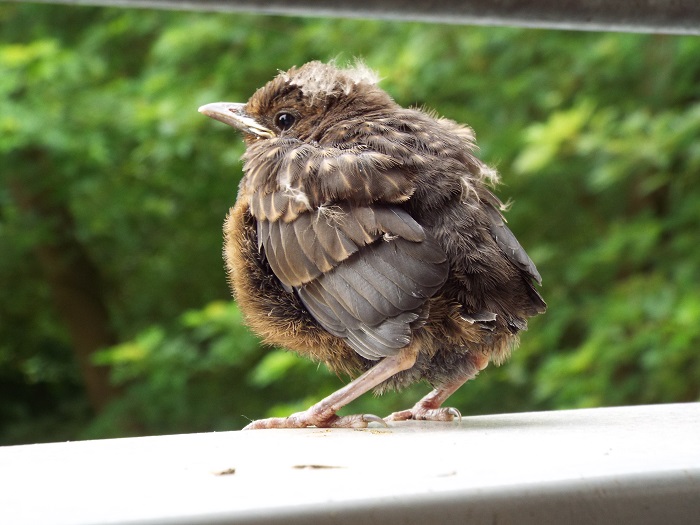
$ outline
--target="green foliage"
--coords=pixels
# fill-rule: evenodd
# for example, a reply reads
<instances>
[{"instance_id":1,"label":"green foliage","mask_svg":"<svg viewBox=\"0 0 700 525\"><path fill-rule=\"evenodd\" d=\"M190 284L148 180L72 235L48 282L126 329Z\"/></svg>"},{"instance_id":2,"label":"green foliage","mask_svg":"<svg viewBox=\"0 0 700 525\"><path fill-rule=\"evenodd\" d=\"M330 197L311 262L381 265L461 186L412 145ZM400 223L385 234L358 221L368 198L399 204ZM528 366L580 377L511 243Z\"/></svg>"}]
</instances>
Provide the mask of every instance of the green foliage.
<instances>
[{"instance_id":1,"label":"green foliage","mask_svg":"<svg viewBox=\"0 0 700 525\"><path fill-rule=\"evenodd\" d=\"M177 323L167 331L161 326L153 326L144 330L133 339L97 354L96 363L112 366L114 381L124 388L124 394L82 432L81 437L95 437L217 430L240 428L256 415L268 411L280 415L302 409L304 404L310 403L314 392L331 393L341 382L326 370L283 350L262 349L256 337L245 327L241 313L234 302L216 301L199 310L189 311L180 316ZM271 407L270 399L278 401Z\"/></svg>"},{"instance_id":2,"label":"green foliage","mask_svg":"<svg viewBox=\"0 0 700 525\"><path fill-rule=\"evenodd\" d=\"M700 288L697 280L700 255L694 240L700 215L698 190L693 188L700 166L697 138L700 134L700 102L693 101L680 107L654 108L653 104L626 112L611 106L597 108L589 102L551 116L546 122L529 127L525 147L513 165L523 176L555 180L562 175L553 170L554 164L573 167L569 180L577 186L576 234L571 236L569 223L559 224L555 233L562 251L552 256L555 293L564 301L575 297L578 308L570 310L556 337L559 351L536 372L536 398L558 406L598 406L602 404L648 403L697 400L700 381L700 361L695 350L700 339L698 323ZM562 259L573 253L576 257L572 264Z\"/></svg>"},{"instance_id":3,"label":"green foliage","mask_svg":"<svg viewBox=\"0 0 700 525\"><path fill-rule=\"evenodd\" d=\"M199 310L189 311L180 316L176 325L167 331L161 326L153 326L144 330L133 339L97 354L96 362L113 367L113 380L124 388L124 395L112 404L84 434L88 436L122 435L126 433L143 434L161 434L184 429L195 431L230 428L236 424L232 415L246 410L248 398L247 385L239 379L260 359L260 349L257 339L244 328L238 307L233 302L214 302ZM260 403L254 401L250 404L259 409Z\"/></svg>"},{"instance_id":4,"label":"green foliage","mask_svg":"<svg viewBox=\"0 0 700 525\"><path fill-rule=\"evenodd\" d=\"M0 279L4 292L0 298L0 441L9 442L240 428L246 419L298 411L342 384L322 367L283 351L264 348L244 329L237 307L230 302L221 260L221 222L235 197L243 148L239 136L197 114L198 105L218 100L244 100L278 70L313 59L362 57L384 77L383 85L401 104L424 106L476 128L483 158L502 172L501 196L515 200L507 219L541 271L549 313L534 320L509 364L488 369L451 399L465 414L621 404L697 400L700 395L700 327L700 251L696 229L700 219L700 90L700 38L546 31L349 20L332 20L37 5L0 5ZM109 365L124 395L93 420L82 395L80 374L71 354L71 340L52 307L51 295L34 252L50 231L41 219L23 209L11 189L16 181L49 195L72 212L76 237L85 246L104 278L112 325L122 344L99 353L98 362ZM384 414L413 403L428 387L420 384L404 393L362 398L346 409Z\"/></svg>"}]
</instances>

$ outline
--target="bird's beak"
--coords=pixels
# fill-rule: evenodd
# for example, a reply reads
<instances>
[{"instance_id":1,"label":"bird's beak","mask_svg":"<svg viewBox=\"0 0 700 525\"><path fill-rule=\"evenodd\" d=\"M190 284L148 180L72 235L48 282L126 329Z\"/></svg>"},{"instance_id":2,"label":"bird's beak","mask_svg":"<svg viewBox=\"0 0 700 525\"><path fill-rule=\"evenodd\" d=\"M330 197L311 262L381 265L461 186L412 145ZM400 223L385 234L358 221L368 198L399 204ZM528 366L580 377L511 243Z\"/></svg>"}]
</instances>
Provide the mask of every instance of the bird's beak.
<instances>
[{"instance_id":1,"label":"bird's beak","mask_svg":"<svg viewBox=\"0 0 700 525\"><path fill-rule=\"evenodd\" d=\"M198 108L198 112L229 125L245 133L253 135L260 138L271 138L275 136L271 130L261 125L244 111L245 104L239 103L217 102L204 105Z\"/></svg>"}]
</instances>

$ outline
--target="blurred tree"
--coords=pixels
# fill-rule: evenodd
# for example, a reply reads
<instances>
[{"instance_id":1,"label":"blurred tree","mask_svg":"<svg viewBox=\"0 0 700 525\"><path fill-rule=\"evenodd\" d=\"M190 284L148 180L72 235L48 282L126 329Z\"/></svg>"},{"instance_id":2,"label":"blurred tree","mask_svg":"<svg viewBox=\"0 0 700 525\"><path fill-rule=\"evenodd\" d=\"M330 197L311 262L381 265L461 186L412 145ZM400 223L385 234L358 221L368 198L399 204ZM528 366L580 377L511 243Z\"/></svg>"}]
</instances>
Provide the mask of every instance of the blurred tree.
<instances>
[{"instance_id":1,"label":"blurred tree","mask_svg":"<svg viewBox=\"0 0 700 525\"><path fill-rule=\"evenodd\" d=\"M221 224L240 178L241 137L199 116L197 106L216 100L244 100L279 70L314 59L362 57L384 77L382 86L404 105L424 105L477 129L482 158L498 166L505 181L498 194L515 201L507 218L543 275L549 313L535 320L509 364L486 371L452 400L465 414L619 404L697 400L700 395L700 324L700 251L696 231L700 218L700 187L694 183L700 168L700 38L484 28L370 21L310 19L58 6L2 4L0 10L0 274L0 443L47 441L74 438L239 428L246 420L300 409L337 387L341 378L281 350L264 349L244 328L237 307L229 301L221 259ZM383 414L404 407L428 389L419 385L407 392L378 399L367 396L347 408ZM59 300L62 290L84 313ZM89 403L83 389L97 378ZM99 408L117 393L95 419L89 407ZM111 367L112 385L98 371Z\"/></svg>"},{"instance_id":2,"label":"blurred tree","mask_svg":"<svg viewBox=\"0 0 700 525\"><path fill-rule=\"evenodd\" d=\"M34 252L42 278L49 288L57 314L68 330L76 359L81 371L87 396L93 409L100 410L117 395L110 382L107 368L95 366L91 361L92 354L102 348L113 345L117 342L111 329L99 270L88 256L85 247L75 238L75 223L70 211L63 203L55 201L49 188L44 187L48 178L40 175L52 173L52 167L45 162L44 152L39 150L29 150L20 152L38 169L24 177L7 176L9 193L23 216L30 217L45 230L41 238L34 246Z\"/></svg>"}]
</instances>

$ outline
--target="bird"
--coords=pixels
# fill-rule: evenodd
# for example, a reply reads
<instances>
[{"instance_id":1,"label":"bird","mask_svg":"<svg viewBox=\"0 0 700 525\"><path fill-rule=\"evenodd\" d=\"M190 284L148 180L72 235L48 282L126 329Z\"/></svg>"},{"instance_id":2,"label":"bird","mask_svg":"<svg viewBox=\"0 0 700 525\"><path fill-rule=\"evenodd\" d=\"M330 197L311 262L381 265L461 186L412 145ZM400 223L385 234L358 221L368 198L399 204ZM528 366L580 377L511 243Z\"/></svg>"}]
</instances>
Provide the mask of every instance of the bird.
<instances>
[{"instance_id":1,"label":"bird","mask_svg":"<svg viewBox=\"0 0 700 525\"><path fill-rule=\"evenodd\" d=\"M379 76L361 60L342 66L332 62L314 61L282 71L243 103L216 102L200 106L199 112L241 131L246 148L242 158L244 171L235 202L224 222L224 258L231 289L249 327L269 345L286 348L354 379L306 410L289 415L252 421L245 429L327 427L354 428L405 420L451 421L462 419L458 408L443 406L448 397L492 362L502 364L517 345L530 317L546 312L546 304L535 285L542 285L538 270L505 222L505 206L493 191L499 180L498 172L477 158L475 135L472 128L422 109L401 107L379 85ZM371 414L337 415L341 408L368 391L397 390L417 382L427 382L433 389L412 407L381 417Z\"/></svg>"}]
</instances>

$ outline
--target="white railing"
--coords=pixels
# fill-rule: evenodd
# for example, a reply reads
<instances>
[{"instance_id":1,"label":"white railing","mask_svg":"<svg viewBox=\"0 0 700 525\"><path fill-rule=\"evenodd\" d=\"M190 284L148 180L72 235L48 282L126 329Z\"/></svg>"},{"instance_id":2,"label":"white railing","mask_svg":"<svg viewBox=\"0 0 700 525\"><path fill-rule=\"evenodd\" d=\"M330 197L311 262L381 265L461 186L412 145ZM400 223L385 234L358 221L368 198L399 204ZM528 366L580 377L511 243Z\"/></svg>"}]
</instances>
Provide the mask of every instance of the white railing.
<instances>
[{"instance_id":1,"label":"white railing","mask_svg":"<svg viewBox=\"0 0 700 525\"><path fill-rule=\"evenodd\" d=\"M572 524L594 523L645 524L700 523L700 403L466 417L459 423L398 423L389 428L345 429L262 430L0 447L0 523L9 525L100 524L227 524L231 523L408 524L475 523Z\"/></svg>"}]
</instances>

